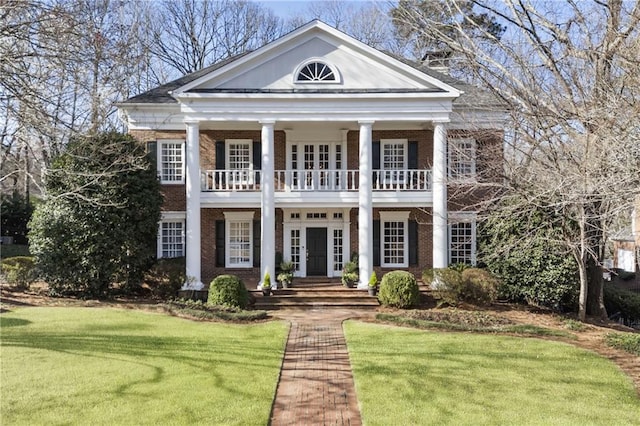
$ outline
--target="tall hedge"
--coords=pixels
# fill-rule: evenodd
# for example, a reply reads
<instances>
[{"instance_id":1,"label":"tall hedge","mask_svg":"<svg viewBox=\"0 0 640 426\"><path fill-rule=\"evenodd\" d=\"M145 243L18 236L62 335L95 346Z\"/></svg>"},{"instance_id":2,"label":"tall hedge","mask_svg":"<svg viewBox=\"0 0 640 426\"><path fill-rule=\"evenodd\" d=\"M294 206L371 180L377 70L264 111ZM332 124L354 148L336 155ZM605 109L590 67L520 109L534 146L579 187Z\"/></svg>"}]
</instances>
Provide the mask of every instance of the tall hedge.
<instances>
[{"instance_id":1,"label":"tall hedge","mask_svg":"<svg viewBox=\"0 0 640 426\"><path fill-rule=\"evenodd\" d=\"M43 276L54 293L69 293L91 297L104 297L116 282L121 288L132 289L140 285L144 273L152 263L162 200L158 179L143 146L130 136L112 132L72 140L63 154L55 158L45 177L46 194L43 203L37 206L30 223L30 249Z\"/></svg>"}]
</instances>

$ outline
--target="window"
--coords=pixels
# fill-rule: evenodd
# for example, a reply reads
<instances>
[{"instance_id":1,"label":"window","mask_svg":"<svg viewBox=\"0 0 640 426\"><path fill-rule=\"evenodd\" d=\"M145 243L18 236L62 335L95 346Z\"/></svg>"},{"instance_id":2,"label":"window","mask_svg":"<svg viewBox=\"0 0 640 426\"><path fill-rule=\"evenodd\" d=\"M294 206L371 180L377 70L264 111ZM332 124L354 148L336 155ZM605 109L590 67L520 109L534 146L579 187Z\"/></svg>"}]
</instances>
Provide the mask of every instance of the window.
<instances>
[{"instance_id":1,"label":"window","mask_svg":"<svg viewBox=\"0 0 640 426\"><path fill-rule=\"evenodd\" d=\"M407 143L406 140L381 140L381 147L382 169L384 170L382 178L383 179L382 184L395 183L404 181L404 169L406 169L406 147Z\"/></svg>"},{"instance_id":2,"label":"window","mask_svg":"<svg viewBox=\"0 0 640 426\"><path fill-rule=\"evenodd\" d=\"M475 161L476 155L476 141L471 138L453 138L448 141L449 156L448 154L449 172L449 177L453 179L467 179L474 178L476 173L476 165Z\"/></svg>"},{"instance_id":3,"label":"window","mask_svg":"<svg viewBox=\"0 0 640 426\"><path fill-rule=\"evenodd\" d=\"M249 268L253 266L253 243L252 239L253 233L253 212L225 212L226 234L226 262L225 266L228 268Z\"/></svg>"},{"instance_id":4,"label":"window","mask_svg":"<svg viewBox=\"0 0 640 426\"><path fill-rule=\"evenodd\" d=\"M409 212L380 212L381 228L382 233L381 244L381 266L386 267L408 267L408 222Z\"/></svg>"},{"instance_id":5,"label":"window","mask_svg":"<svg viewBox=\"0 0 640 426\"><path fill-rule=\"evenodd\" d=\"M476 227L475 214L450 213L449 234L449 264L463 263L471 265L475 265L476 261Z\"/></svg>"},{"instance_id":6,"label":"window","mask_svg":"<svg viewBox=\"0 0 640 426\"><path fill-rule=\"evenodd\" d=\"M168 140L166 141L159 141L160 147L158 151L158 163L160 167L159 174L160 172L161 183L166 184L178 184L184 182L184 141Z\"/></svg>"},{"instance_id":7,"label":"window","mask_svg":"<svg viewBox=\"0 0 640 426\"><path fill-rule=\"evenodd\" d=\"M229 170L231 170L229 179L231 184L244 184L253 182L253 175L250 170L252 169L252 150L253 140L226 140L227 146L227 159L226 163Z\"/></svg>"},{"instance_id":8,"label":"window","mask_svg":"<svg viewBox=\"0 0 640 426\"><path fill-rule=\"evenodd\" d=\"M300 271L300 262L301 258L300 253L301 253L300 236L300 229L292 229L290 234L291 256L291 261L294 266L294 271Z\"/></svg>"},{"instance_id":9,"label":"window","mask_svg":"<svg viewBox=\"0 0 640 426\"><path fill-rule=\"evenodd\" d=\"M343 229L333 229L333 271L341 271L343 267Z\"/></svg>"},{"instance_id":10,"label":"window","mask_svg":"<svg viewBox=\"0 0 640 426\"><path fill-rule=\"evenodd\" d=\"M185 212L163 212L161 220L159 224L157 244L157 258L170 258L181 257L185 255Z\"/></svg>"},{"instance_id":11,"label":"window","mask_svg":"<svg viewBox=\"0 0 640 426\"><path fill-rule=\"evenodd\" d=\"M330 82L332 83L337 82L337 74L332 67L325 63L320 61L313 61L302 65L297 71L295 79L296 82Z\"/></svg>"}]
</instances>

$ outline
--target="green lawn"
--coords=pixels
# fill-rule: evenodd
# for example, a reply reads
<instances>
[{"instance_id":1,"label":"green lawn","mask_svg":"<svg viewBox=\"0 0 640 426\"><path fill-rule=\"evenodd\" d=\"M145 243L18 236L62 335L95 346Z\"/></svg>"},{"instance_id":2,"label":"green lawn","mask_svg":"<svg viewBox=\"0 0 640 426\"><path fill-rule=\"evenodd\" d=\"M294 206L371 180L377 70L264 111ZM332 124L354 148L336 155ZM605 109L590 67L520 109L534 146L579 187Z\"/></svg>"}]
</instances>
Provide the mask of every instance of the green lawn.
<instances>
[{"instance_id":1,"label":"green lawn","mask_svg":"<svg viewBox=\"0 0 640 426\"><path fill-rule=\"evenodd\" d=\"M640 401L630 380L611 362L593 353L562 343L529 338L459 333L440 333L349 321L344 326L364 423L370 425L445 424L577 425L640 424Z\"/></svg>"},{"instance_id":2,"label":"green lawn","mask_svg":"<svg viewBox=\"0 0 640 426\"><path fill-rule=\"evenodd\" d=\"M96 425L169 424L267 424L276 387L288 326L282 322L242 325L194 322L158 314L121 310L93 308L24 308L0 315L1 334L1 406L2 424L92 424Z\"/></svg>"}]
</instances>

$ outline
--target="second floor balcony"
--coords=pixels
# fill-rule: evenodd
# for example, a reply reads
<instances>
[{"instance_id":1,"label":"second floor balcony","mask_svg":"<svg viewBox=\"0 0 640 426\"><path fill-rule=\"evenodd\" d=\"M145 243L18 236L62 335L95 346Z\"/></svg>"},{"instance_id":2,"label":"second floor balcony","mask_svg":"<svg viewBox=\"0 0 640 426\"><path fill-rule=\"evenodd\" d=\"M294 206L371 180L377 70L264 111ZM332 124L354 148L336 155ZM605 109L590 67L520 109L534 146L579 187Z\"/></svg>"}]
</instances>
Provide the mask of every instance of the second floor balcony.
<instances>
[{"instance_id":1,"label":"second floor balcony","mask_svg":"<svg viewBox=\"0 0 640 426\"><path fill-rule=\"evenodd\" d=\"M275 170L275 192L357 192L359 187L360 170ZM261 170L236 169L232 170L206 170L201 172L201 191L206 192L257 192L261 190L260 182L262 174ZM431 169L404 169L402 170L372 170L372 191L419 192L432 192L432 182Z\"/></svg>"}]
</instances>

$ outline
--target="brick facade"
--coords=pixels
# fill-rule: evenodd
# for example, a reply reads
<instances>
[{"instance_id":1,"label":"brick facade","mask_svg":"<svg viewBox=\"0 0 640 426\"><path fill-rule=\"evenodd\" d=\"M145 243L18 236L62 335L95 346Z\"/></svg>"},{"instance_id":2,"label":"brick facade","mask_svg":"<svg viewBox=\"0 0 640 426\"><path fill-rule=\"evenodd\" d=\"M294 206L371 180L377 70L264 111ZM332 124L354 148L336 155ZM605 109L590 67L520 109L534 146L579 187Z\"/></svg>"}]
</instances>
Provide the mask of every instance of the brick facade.
<instances>
[{"instance_id":1,"label":"brick facade","mask_svg":"<svg viewBox=\"0 0 640 426\"><path fill-rule=\"evenodd\" d=\"M258 283L260 271L259 267L228 269L216 265L216 221L224 220L224 211L254 211L254 220L260 220L260 209L233 209L201 208L201 280L206 286L215 276L225 273L230 273L241 277L248 286L254 286ZM380 211L410 211L409 220L418 222L418 264L407 268L419 278L423 270L432 266L432 219L431 208L399 207L394 209L384 208L373 208L373 220L380 220ZM497 153L501 159L502 147L502 133L498 132L482 133L483 134L457 131L449 131L449 137L473 137L477 139L477 168L480 176L489 176L496 180L494 165ZM261 137L260 131L222 131L202 129L200 133L200 165L203 170L214 170L216 163L216 141L223 141L227 139L248 139L259 141ZM429 130L413 130L409 131L373 131L372 140L391 139L405 139L418 142L418 164L420 168L431 168L433 149L433 132ZM185 211L185 185L162 185L162 192L164 196L163 211ZM143 143L160 139L184 139L187 133L178 131L131 131L132 135ZM347 135L347 155L346 168L357 169L359 165L359 131L349 131ZM350 245L344 253L345 261L349 260L353 254L358 252L358 208L351 208L349 215ZM284 131L274 131L275 170L286 170L286 136ZM454 211L463 210L487 194L474 194L467 192L463 195L453 192L449 202L449 210ZM283 210L276 207L276 250L283 254ZM384 268L376 265L375 270L379 278L393 268ZM483 173L492 170L494 174Z\"/></svg>"}]
</instances>

